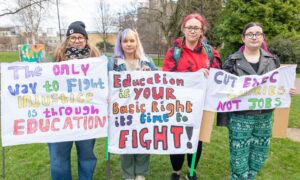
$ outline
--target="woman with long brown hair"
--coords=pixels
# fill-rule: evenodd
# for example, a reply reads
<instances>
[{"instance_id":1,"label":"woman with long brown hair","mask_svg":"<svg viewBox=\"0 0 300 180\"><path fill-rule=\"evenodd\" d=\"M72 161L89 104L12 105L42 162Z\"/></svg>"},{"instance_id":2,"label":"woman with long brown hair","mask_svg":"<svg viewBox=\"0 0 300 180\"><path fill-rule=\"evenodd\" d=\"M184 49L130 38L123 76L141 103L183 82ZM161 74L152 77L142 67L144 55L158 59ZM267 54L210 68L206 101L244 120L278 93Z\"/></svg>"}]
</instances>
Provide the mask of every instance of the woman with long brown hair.
<instances>
[{"instance_id":1,"label":"woman with long brown hair","mask_svg":"<svg viewBox=\"0 0 300 180\"><path fill-rule=\"evenodd\" d=\"M70 60L71 59L82 59L92 57L96 57L100 56L100 52L95 47L91 46L88 42L88 37L87 33L85 29L85 25L82 21L77 21L70 24L67 31L66 38L58 47L55 52L54 58L57 62ZM48 144L50 156L51 170L51 176L53 180L72 180L71 172L71 168L70 155L73 144L73 141L69 141L65 142L50 143ZM75 141L77 151L78 159L78 175L80 180L92 180L94 171L96 164L96 158L93 151L95 142L95 139L85 140Z\"/></svg>"}]
</instances>

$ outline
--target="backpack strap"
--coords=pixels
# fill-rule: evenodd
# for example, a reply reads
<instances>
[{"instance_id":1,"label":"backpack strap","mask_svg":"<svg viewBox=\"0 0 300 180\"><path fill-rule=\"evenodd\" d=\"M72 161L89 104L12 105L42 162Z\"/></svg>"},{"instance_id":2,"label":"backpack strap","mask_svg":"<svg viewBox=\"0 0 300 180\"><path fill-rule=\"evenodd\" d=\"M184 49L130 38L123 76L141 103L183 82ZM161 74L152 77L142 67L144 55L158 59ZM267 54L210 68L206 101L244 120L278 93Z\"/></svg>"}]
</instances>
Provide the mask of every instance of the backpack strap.
<instances>
[{"instance_id":1,"label":"backpack strap","mask_svg":"<svg viewBox=\"0 0 300 180\"><path fill-rule=\"evenodd\" d=\"M213 64L214 56L212 49L212 47L210 45L203 43L203 47L204 47L209 59L209 63L208 67L212 67L210 66ZM174 46L173 49L174 53L173 51L173 58L175 61L175 65L174 70L176 70L181 56L181 48L180 48L176 46Z\"/></svg>"},{"instance_id":2,"label":"backpack strap","mask_svg":"<svg viewBox=\"0 0 300 180\"><path fill-rule=\"evenodd\" d=\"M174 53L173 51L173 58L175 61L175 65L174 69L176 70L181 56L181 48L180 48L176 46L174 46L173 49Z\"/></svg>"},{"instance_id":3,"label":"backpack strap","mask_svg":"<svg viewBox=\"0 0 300 180\"><path fill-rule=\"evenodd\" d=\"M209 66L207 67L211 67L213 63L214 57L213 50L212 52L212 47L210 45L203 43L203 47L204 47L209 59Z\"/></svg>"}]
</instances>

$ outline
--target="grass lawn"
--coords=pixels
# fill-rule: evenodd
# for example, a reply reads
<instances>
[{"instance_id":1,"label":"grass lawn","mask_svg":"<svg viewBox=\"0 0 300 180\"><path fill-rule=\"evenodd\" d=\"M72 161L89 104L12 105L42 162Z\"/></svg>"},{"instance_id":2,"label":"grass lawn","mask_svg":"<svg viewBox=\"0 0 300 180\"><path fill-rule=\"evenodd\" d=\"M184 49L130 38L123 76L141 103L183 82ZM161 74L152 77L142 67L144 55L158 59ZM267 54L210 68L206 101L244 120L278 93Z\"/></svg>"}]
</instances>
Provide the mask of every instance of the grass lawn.
<instances>
[{"instance_id":1,"label":"grass lawn","mask_svg":"<svg viewBox=\"0 0 300 180\"><path fill-rule=\"evenodd\" d=\"M19 56L18 52L0 52L0 62L12 62L19 61Z\"/></svg>"},{"instance_id":2,"label":"grass lawn","mask_svg":"<svg viewBox=\"0 0 300 180\"><path fill-rule=\"evenodd\" d=\"M20 58L18 52L0 52L0 63L3 62L15 62L20 60ZM53 59L52 55L48 54L46 54L46 58L45 58L44 62L49 62L53 61Z\"/></svg>"},{"instance_id":3,"label":"grass lawn","mask_svg":"<svg viewBox=\"0 0 300 180\"><path fill-rule=\"evenodd\" d=\"M37 179L50 180L50 164L47 144L31 144L29 145L22 145L7 147L5 149L5 165L6 179L19 180L19 179L26 180ZM261 172L256 179L260 180L271 180L300 179L300 143L292 141L288 139L273 139L271 141L271 147L267 161ZM196 170L200 180L218 180L229 179L229 159L228 136L227 128L214 126L211 143L205 143L203 147L203 154ZM165 180L169 178L172 169L168 155L152 155L151 160L148 180ZM105 180L105 174L106 165L105 156L105 138L96 140L95 152L98 159L97 166L95 170L94 179L99 180ZM291 110L289 120L289 127L300 128L300 95L292 98ZM111 180L117 180L121 179L120 162L119 154L118 155L111 155ZM18 59L18 53L6 53L0 52L0 60L6 62ZM73 148L71 157L72 161L72 173L75 180L78 179L77 174L76 149ZM161 66L162 60L154 59L158 66ZM185 175L187 165L185 161L182 177ZM0 179L2 179L2 172L0 172ZM0 163L2 160L2 156L0 156ZM2 169L2 164L1 162L0 169Z\"/></svg>"},{"instance_id":4,"label":"grass lawn","mask_svg":"<svg viewBox=\"0 0 300 180\"><path fill-rule=\"evenodd\" d=\"M300 95L297 96L293 97L292 96L292 101L290 110L289 119L289 127L298 128L300 129Z\"/></svg>"},{"instance_id":5,"label":"grass lawn","mask_svg":"<svg viewBox=\"0 0 300 180\"><path fill-rule=\"evenodd\" d=\"M295 77L300 78L300 74L299 73L295 75L297 76Z\"/></svg>"},{"instance_id":6,"label":"grass lawn","mask_svg":"<svg viewBox=\"0 0 300 180\"><path fill-rule=\"evenodd\" d=\"M159 57L159 59L156 55L156 57L153 57L153 60L156 66L158 67L162 67L163 63L163 58L165 57Z\"/></svg>"}]
</instances>

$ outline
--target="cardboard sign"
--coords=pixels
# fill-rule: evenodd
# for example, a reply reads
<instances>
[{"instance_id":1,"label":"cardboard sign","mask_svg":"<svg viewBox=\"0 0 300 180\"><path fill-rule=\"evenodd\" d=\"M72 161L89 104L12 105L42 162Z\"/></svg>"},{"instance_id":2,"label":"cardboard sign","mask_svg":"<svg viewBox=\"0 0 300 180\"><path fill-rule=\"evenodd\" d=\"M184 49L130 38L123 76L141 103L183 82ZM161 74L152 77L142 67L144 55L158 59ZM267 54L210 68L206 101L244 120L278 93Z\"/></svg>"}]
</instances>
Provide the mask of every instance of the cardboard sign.
<instances>
[{"instance_id":1,"label":"cardboard sign","mask_svg":"<svg viewBox=\"0 0 300 180\"><path fill-rule=\"evenodd\" d=\"M66 61L59 63L2 63L1 68L1 121L2 145L7 146L20 144L50 142L58 142L88 139L107 136L107 106L108 86L107 63L106 56L99 58L94 58Z\"/></svg>"},{"instance_id":2,"label":"cardboard sign","mask_svg":"<svg viewBox=\"0 0 300 180\"><path fill-rule=\"evenodd\" d=\"M213 129L213 125L216 113L215 112L205 111L203 113L201 128L200 131L199 138L201 141L209 143L211 139L211 134Z\"/></svg>"},{"instance_id":3,"label":"cardboard sign","mask_svg":"<svg viewBox=\"0 0 300 180\"><path fill-rule=\"evenodd\" d=\"M272 132L272 136L275 138L283 138L287 137L287 133L288 123L290 108L276 108L274 112L274 119Z\"/></svg>"}]
</instances>

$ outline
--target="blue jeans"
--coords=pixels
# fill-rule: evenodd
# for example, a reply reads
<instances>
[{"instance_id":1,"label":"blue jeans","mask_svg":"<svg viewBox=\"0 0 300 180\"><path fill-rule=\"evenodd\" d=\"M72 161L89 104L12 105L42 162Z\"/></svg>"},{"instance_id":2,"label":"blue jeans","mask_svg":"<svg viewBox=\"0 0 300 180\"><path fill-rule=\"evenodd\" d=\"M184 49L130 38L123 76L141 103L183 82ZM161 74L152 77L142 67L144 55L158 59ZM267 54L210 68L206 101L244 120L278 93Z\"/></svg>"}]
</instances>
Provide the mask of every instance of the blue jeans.
<instances>
[{"instance_id":1,"label":"blue jeans","mask_svg":"<svg viewBox=\"0 0 300 180\"><path fill-rule=\"evenodd\" d=\"M50 156L51 168L51 176L53 180L72 180L71 171L71 164L70 157L71 151L73 144L73 140L68 142L50 143L48 144ZM77 151L78 159L78 172L79 180L92 180L94 171L96 164L96 158L93 151L95 142L95 139L91 139L89 140L75 141Z\"/></svg>"}]
</instances>

